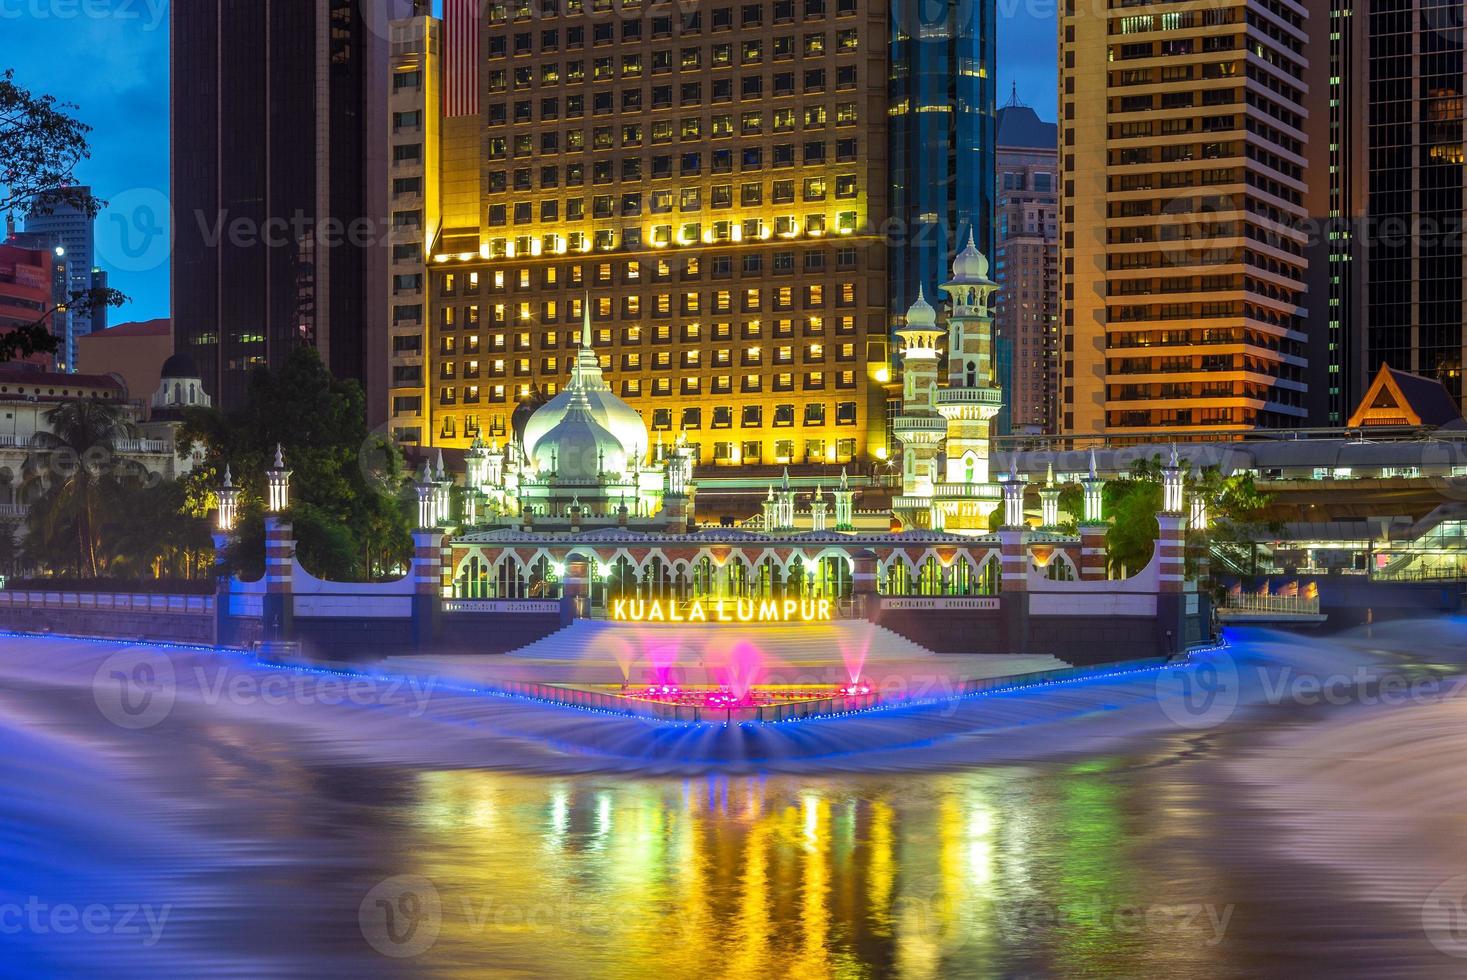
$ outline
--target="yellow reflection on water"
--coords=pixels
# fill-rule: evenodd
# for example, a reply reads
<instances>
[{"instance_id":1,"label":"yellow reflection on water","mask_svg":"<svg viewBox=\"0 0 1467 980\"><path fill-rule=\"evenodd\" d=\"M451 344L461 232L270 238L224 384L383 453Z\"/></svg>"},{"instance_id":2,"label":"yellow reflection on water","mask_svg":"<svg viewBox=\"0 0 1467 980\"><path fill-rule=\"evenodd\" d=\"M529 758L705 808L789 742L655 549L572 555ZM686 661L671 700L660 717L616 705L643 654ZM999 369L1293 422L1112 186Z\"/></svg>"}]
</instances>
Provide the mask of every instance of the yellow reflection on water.
<instances>
[{"instance_id":1,"label":"yellow reflection on water","mask_svg":"<svg viewBox=\"0 0 1467 980\"><path fill-rule=\"evenodd\" d=\"M1015 971L1073 973L1111 962L1134 976L1182 955L1162 948L1171 937L1117 932L1106 910L1160 886L1125 856L1137 805L1100 770L1054 774L1016 768L947 774L819 779L757 776L674 780L586 777L575 781L475 771L422 774L404 843L403 872L426 875L440 890L443 921L438 943L415 964L422 976L475 976L475 964L494 963L501 974L651 977L699 974L755 978L777 971L800 976L937 976Z\"/></svg>"}]
</instances>

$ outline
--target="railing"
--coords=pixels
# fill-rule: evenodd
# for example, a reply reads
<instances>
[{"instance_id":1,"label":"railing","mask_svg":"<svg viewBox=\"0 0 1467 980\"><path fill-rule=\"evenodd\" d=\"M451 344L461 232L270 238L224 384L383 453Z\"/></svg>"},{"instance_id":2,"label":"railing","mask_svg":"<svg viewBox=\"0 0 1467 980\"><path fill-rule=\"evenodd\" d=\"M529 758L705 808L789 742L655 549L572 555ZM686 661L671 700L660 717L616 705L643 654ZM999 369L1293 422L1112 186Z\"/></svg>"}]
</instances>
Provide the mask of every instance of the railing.
<instances>
[{"instance_id":1,"label":"railing","mask_svg":"<svg viewBox=\"0 0 1467 980\"><path fill-rule=\"evenodd\" d=\"M212 613L216 599L212 596L158 594L22 591L0 590L0 608L38 608L88 611L168 613L182 615Z\"/></svg>"},{"instance_id":2,"label":"railing","mask_svg":"<svg viewBox=\"0 0 1467 980\"><path fill-rule=\"evenodd\" d=\"M1222 608L1228 610L1242 612L1317 614L1321 611L1319 596L1289 595L1228 594L1225 599Z\"/></svg>"},{"instance_id":3,"label":"railing","mask_svg":"<svg viewBox=\"0 0 1467 980\"><path fill-rule=\"evenodd\" d=\"M26 504L0 504L0 518L23 518L29 513L30 507Z\"/></svg>"}]
</instances>

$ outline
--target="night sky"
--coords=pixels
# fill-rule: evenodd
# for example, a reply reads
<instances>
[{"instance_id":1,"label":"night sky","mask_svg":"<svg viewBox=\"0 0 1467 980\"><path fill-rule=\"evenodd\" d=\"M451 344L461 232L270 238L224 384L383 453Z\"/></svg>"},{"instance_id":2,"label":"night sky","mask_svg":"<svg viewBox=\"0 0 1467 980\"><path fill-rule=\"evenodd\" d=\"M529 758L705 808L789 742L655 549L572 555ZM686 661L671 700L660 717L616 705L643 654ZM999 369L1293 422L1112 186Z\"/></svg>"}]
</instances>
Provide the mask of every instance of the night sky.
<instances>
[{"instance_id":1,"label":"night sky","mask_svg":"<svg viewBox=\"0 0 1467 980\"><path fill-rule=\"evenodd\" d=\"M4 50L0 67L14 67L18 84L77 104L79 118L93 126L92 156L79 170L79 178L111 205L99 218L97 228L98 264L109 272L110 284L132 297L130 305L110 312L111 323L169 315L167 243L155 230L167 227L168 141L168 0L31 0L27 3L0 6L0 33ZM1036 108L1043 119L1055 119L1055 47L1054 4L1048 0L998 0L998 104L1006 103L1015 80L1022 100Z\"/></svg>"}]
</instances>

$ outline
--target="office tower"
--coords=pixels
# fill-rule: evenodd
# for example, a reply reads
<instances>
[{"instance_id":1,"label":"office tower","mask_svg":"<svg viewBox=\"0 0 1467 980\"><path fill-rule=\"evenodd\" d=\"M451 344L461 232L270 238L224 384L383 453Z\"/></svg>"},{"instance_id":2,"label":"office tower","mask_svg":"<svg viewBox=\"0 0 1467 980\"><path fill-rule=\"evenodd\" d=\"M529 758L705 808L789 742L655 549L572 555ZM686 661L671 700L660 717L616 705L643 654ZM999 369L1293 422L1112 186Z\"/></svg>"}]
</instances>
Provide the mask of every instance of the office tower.
<instances>
[{"instance_id":1,"label":"office tower","mask_svg":"<svg viewBox=\"0 0 1467 980\"><path fill-rule=\"evenodd\" d=\"M668 8L623 4L621 17L604 16L601 0L482 7L450 1L435 53L435 22L423 17L401 22L393 63L389 188L393 193L391 429L401 438L459 447L510 438L516 403L560 391L575 361L588 299L592 345L609 384L647 419L654 441L686 440L703 465L844 464L886 457L892 294L917 287L914 277L897 284L891 265L906 253L886 247L897 171L889 163L888 119L913 115L907 146L952 155L958 184L934 175L942 194L927 222L944 225L927 294L948 271L955 224L986 241L992 192L991 111L982 109L989 68L965 46L916 43L879 8L847 0L778 0ZM894 51L913 59L930 47L952 65L961 100L907 77L895 102L887 89Z\"/></svg>"},{"instance_id":2,"label":"office tower","mask_svg":"<svg viewBox=\"0 0 1467 980\"><path fill-rule=\"evenodd\" d=\"M90 187L75 187L67 197L41 197L25 217L25 239L35 247L61 248L66 273L62 288L63 298L68 301L76 294L89 295L96 284L94 229L94 217L76 202L91 199ZM57 364L63 370L74 370L76 361L76 338L93 330L94 310L89 308L76 311L68 310L58 311L52 324L61 346L57 353Z\"/></svg>"},{"instance_id":3,"label":"office tower","mask_svg":"<svg viewBox=\"0 0 1467 980\"><path fill-rule=\"evenodd\" d=\"M0 245L0 334L40 322L54 334L55 280L55 250L45 247L35 248L18 243L16 235ZM55 366L56 358L49 354L36 354L22 359L49 369Z\"/></svg>"},{"instance_id":4,"label":"office tower","mask_svg":"<svg viewBox=\"0 0 1467 980\"><path fill-rule=\"evenodd\" d=\"M1118 6L1099 18L1073 0L1066 0L1060 18L1062 360L1064 372L1061 429L1068 433L1122 433L1160 428L1175 433L1302 425L1306 414L1306 102L1308 91L1305 43L1311 26L1305 8L1290 0L1238 0L1170 5L1162 12Z\"/></svg>"},{"instance_id":5,"label":"office tower","mask_svg":"<svg viewBox=\"0 0 1467 980\"><path fill-rule=\"evenodd\" d=\"M191 353L217 406L233 407L241 401L254 365L279 365L295 344L313 344L335 376L360 379L368 386L369 417L384 415L387 337L383 292L387 276L385 163L381 150L386 140L387 19L408 12L408 3L360 4L347 0L237 4L216 0L193 0L171 5L171 107L173 232L172 305L176 349Z\"/></svg>"},{"instance_id":6,"label":"office tower","mask_svg":"<svg viewBox=\"0 0 1467 980\"><path fill-rule=\"evenodd\" d=\"M1320 237L1327 260L1327 334L1317 356L1316 382L1326 397L1317 403L1322 423L1341 425L1382 364L1439 379L1460 402L1463 396L1463 115L1464 74L1462 4L1406 0L1395 4L1362 0L1317 0L1330 29L1315 39L1314 52L1328 64L1328 146L1327 223Z\"/></svg>"},{"instance_id":7,"label":"office tower","mask_svg":"<svg viewBox=\"0 0 1467 980\"><path fill-rule=\"evenodd\" d=\"M96 302L90 311L90 321L87 333L95 333L108 329L109 307L105 302ZM92 284L93 289L105 292L109 287L108 272L94 267L91 272Z\"/></svg>"},{"instance_id":8,"label":"office tower","mask_svg":"<svg viewBox=\"0 0 1467 980\"><path fill-rule=\"evenodd\" d=\"M1059 330L1057 124L1042 121L1033 109L1018 102L1016 94L997 114L994 279L1000 286L995 295L994 313L999 379L1007 401L995 424L999 433L1027 431L1057 432L1059 392Z\"/></svg>"},{"instance_id":9,"label":"office tower","mask_svg":"<svg viewBox=\"0 0 1467 980\"><path fill-rule=\"evenodd\" d=\"M916 0L892 0L890 16L890 181L893 230L889 298L893 311L904 311L913 300L920 285L928 297L948 273L950 260L972 234L981 253L992 255L994 147L995 4L989 2L924 4ZM863 10L880 8L862 1Z\"/></svg>"}]
</instances>

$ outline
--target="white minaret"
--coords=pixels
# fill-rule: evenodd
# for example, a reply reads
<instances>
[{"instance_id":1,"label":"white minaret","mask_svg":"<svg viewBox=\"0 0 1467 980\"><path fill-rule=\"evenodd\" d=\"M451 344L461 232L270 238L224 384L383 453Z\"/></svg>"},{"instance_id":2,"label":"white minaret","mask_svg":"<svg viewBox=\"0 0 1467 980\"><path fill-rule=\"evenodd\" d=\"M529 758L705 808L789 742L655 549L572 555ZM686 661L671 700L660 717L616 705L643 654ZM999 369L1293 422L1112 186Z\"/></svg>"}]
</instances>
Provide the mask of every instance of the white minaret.
<instances>
[{"instance_id":1,"label":"white minaret","mask_svg":"<svg viewBox=\"0 0 1467 980\"><path fill-rule=\"evenodd\" d=\"M993 376L993 322L987 306L998 285L988 277L989 261L976 247L971 230L967 245L953 260L952 279L940 286L950 297L951 307L948 325L948 384L937 396L936 408L948 422L946 437L946 483L988 483L991 420L1001 408L1002 393Z\"/></svg>"},{"instance_id":2,"label":"white minaret","mask_svg":"<svg viewBox=\"0 0 1467 980\"><path fill-rule=\"evenodd\" d=\"M1103 493L1105 481L1098 476L1095 451L1092 447L1090 452L1089 471L1087 476L1081 481L1084 501L1084 524L1099 524L1103 522Z\"/></svg>"},{"instance_id":3,"label":"white minaret","mask_svg":"<svg viewBox=\"0 0 1467 980\"><path fill-rule=\"evenodd\" d=\"M267 512L280 514L289 507L289 480L292 472L285 468L282 447L278 442L272 467L266 470L267 486Z\"/></svg>"},{"instance_id":4,"label":"white minaret","mask_svg":"<svg viewBox=\"0 0 1467 980\"><path fill-rule=\"evenodd\" d=\"M431 528L436 526L435 503L435 493L436 489L429 463L425 459L422 472L415 486L418 505L418 527L423 528Z\"/></svg>"},{"instance_id":5,"label":"white minaret","mask_svg":"<svg viewBox=\"0 0 1467 980\"><path fill-rule=\"evenodd\" d=\"M1172 444L1169 463L1163 469L1163 513L1180 516L1184 514L1183 485L1183 471L1180 464L1176 445Z\"/></svg>"},{"instance_id":6,"label":"white minaret","mask_svg":"<svg viewBox=\"0 0 1467 980\"><path fill-rule=\"evenodd\" d=\"M233 484L230 467L227 463L222 485L216 492L218 503L216 518L216 527L219 532L233 532L236 526L239 491Z\"/></svg>"},{"instance_id":7,"label":"white minaret","mask_svg":"<svg viewBox=\"0 0 1467 980\"><path fill-rule=\"evenodd\" d=\"M903 382L902 409L893 421L893 431L903 450L903 496L931 498L938 480L936 459L946 432L946 424L936 408L939 342L942 332L936 321L936 312L923 296L919 287L918 297L908 309L904 324L894 331L902 346Z\"/></svg>"},{"instance_id":8,"label":"white minaret","mask_svg":"<svg viewBox=\"0 0 1467 980\"><path fill-rule=\"evenodd\" d=\"M848 531L853 530L853 502L854 492L850 488L846 470L843 466L841 473L839 488L834 494L835 502L835 529L839 531Z\"/></svg>"}]
</instances>

